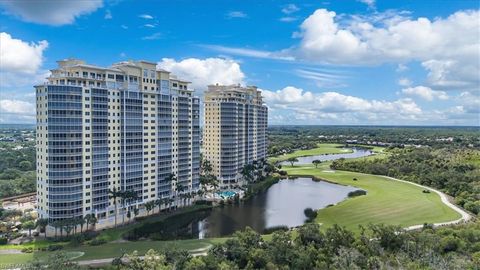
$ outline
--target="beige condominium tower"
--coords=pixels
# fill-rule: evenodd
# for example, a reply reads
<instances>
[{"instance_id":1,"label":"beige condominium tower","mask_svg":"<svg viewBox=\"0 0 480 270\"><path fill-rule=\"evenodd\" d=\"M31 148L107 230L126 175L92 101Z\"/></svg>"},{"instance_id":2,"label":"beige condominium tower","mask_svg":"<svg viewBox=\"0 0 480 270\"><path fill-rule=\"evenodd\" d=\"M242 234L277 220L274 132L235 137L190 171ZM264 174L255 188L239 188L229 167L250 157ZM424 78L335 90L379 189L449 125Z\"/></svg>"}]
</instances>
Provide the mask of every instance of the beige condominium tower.
<instances>
[{"instance_id":1,"label":"beige condominium tower","mask_svg":"<svg viewBox=\"0 0 480 270\"><path fill-rule=\"evenodd\" d=\"M50 222L65 219L80 218L92 213L98 220L97 228L111 226L115 215L114 201L108 191L133 191L137 196L128 203L145 214L143 206L146 202L163 198L178 197L178 186L182 186L182 192L194 193L199 188L199 99L189 87L189 82L178 79L165 70L156 70L156 64L144 61L129 61L117 63L109 67L91 66L80 60L69 59L58 61L58 67L52 70L45 83L36 86L37 119L37 189L38 211L41 218L48 218ZM125 215L125 211L118 211L118 216Z\"/></svg>"},{"instance_id":2,"label":"beige condominium tower","mask_svg":"<svg viewBox=\"0 0 480 270\"><path fill-rule=\"evenodd\" d=\"M268 111L262 100L261 92L254 86L248 86L244 87L239 85L210 85L205 93L204 104L205 121L203 135L203 157L211 162L214 172L218 178L221 185L224 186L234 185L242 180L241 170L247 164L266 158L267 143L266 138Z\"/></svg>"}]
</instances>

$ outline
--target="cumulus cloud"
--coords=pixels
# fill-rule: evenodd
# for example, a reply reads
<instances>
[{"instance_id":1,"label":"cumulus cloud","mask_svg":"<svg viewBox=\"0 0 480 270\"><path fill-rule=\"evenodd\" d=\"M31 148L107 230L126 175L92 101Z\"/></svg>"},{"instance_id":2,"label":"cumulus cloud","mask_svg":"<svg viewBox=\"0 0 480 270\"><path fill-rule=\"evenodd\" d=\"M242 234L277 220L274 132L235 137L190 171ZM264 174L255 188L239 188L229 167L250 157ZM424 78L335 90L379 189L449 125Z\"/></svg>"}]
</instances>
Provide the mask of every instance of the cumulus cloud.
<instances>
[{"instance_id":1,"label":"cumulus cloud","mask_svg":"<svg viewBox=\"0 0 480 270\"><path fill-rule=\"evenodd\" d=\"M422 17L415 19L398 15L363 17L357 16L349 20L344 20L334 12L323 9L318 9L301 24L301 32L295 35L302 39L298 51L298 57L312 61L343 65L371 65L392 62L404 63L410 61L420 61L429 72L428 77L429 83L434 86L448 88L478 88L479 84L480 62L480 33L478 29L479 11L459 11L445 18L436 18L432 20Z\"/></svg>"},{"instance_id":2,"label":"cumulus cloud","mask_svg":"<svg viewBox=\"0 0 480 270\"><path fill-rule=\"evenodd\" d=\"M425 100L429 101L433 101L434 99L445 100L449 99L449 97L446 92L442 91L436 91L431 89L431 88L423 86L417 86L413 87L410 87L402 89L402 93L406 95L411 96L419 97Z\"/></svg>"},{"instance_id":3,"label":"cumulus cloud","mask_svg":"<svg viewBox=\"0 0 480 270\"><path fill-rule=\"evenodd\" d=\"M342 123L359 123L363 121L372 121L372 123L378 123L384 121L391 121L395 119L410 120L415 120L421 117L422 113L422 109L411 99L407 98L399 99L394 101L374 100L368 100L358 97L346 95L335 92L329 92L315 93L291 86L275 91L261 90L267 104L270 108L285 110L287 114L294 117L293 121L300 120L340 119Z\"/></svg>"},{"instance_id":4,"label":"cumulus cloud","mask_svg":"<svg viewBox=\"0 0 480 270\"><path fill-rule=\"evenodd\" d=\"M3 32L0 35L0 60L1 58L0 67L0 71L14 72L32 74L36 72L42 64L43 54L44 50L48 47L48 43L45 39L36 43L30 43L22 41L23 40L13 38L10 34Z\"/></svg>"},{"instance_id":5,"label":"cumulus cloud","mask_svg":"<svg viewBox=\"0 0 480 270\"><path fill-rule=\"evenodd\" d=\"M233 60L218 58L209 58L203 59L193 58L189 58L179 61L169 58L163 58L156 67L167 70L178 76L180 78L188 80L192 82L192 86L201 93L202 91L206 89L208 84L231 84L244 83L245 76L237 62Z\"/></svg>"},{"instance_id":6,"label":"cumulus cloud","mask_svg":"<svg viewBox=\"0 0 480 270\"><path fill-rule=\"evenodd\" d=\"M103 0L97 0L82 1L60 0L53 1L43 0L37 0L33 1L29 0L17 0L13 1L0 1L0 5L7 13L18 17L24 21L29 22L58 26L73 23L77 17L91 13L95 11L103 6Z\"/></svg>"},{"instance_id":7,"label":"cumulus cloud","mask_svg":"<svg viewBox=\"0 0 480 270\"><path fill-rule=\"evenodd\" d=\"M41 69L43 58L43 54L48 46L48 42L44 40L36 42L28 42L14 38L9 33L2 32L0 35L0 85L1 87L30 85L39 82L43 79L47 72L47 71Z\"/></svg>"},{"instance_id":8,"label":"cumulus cloud","mask_svg":"<svg viewBox=\"0 0 480 270\"><path fill-rule=\"evenodd\" d=\"M2 99L4 100L0 100L0 123L33 123L35 120L35 113L36 109L34 104L29 102L18 100L6 99Z\"/></svg>"}]
</instances>

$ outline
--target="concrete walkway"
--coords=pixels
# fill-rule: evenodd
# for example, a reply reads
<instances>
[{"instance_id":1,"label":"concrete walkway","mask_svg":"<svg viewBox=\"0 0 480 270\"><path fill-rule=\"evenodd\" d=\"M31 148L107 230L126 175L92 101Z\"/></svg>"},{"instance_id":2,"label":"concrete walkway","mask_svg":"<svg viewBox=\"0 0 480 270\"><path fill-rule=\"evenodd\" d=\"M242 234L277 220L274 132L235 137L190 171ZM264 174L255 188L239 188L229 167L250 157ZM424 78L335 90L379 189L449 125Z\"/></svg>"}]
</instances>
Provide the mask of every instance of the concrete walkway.
<instances>
[{"instance_id":1,"label":"concrete walkway","mask_svg":"<svg viewBox=\"0 0 480 270\"><path fill-rule=\"evenodd\" d=\"M450 225L458 224L462 222L468 222L473 217L467 212L461 208L451 202L446 194L440 191L433 188L421 185L416 183L387 176L382 176L388 179L405 183L417 186L429 191L437 193L440 197L442 202L449 207L461 215L461 218L451 221L439 223L434 223L433 226L436 227ZM423 223L418 225L414 225L404 228L406 230L414 230L423 228Z\"/></svg>"}]
</instances>

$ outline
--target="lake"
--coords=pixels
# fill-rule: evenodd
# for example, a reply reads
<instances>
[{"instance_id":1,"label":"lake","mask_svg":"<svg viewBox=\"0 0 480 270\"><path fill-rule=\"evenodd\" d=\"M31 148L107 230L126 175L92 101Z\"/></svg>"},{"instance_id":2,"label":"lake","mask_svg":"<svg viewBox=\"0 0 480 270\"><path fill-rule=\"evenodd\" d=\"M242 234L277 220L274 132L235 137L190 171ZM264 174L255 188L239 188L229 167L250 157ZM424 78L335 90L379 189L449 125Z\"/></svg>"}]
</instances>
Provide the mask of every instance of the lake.
<instances>
[{"instance_id":1,"label":"lake","mask_svg":"<svg viewBox=\"0 0 480 270\"><path fill-rule=\"evenodd\" d=\"M348 193L358 189L353 187L334 184L322 181L314 181L310 178L298 178L294 180L283 180L275 184L266 191L238 204L228 205L221 207L214 208L206 218L193 224L194 230L196 235L198 228L198 238L225 236L249 226L258 232L262 233L264 229L276 226L285 225L289 227L295 227L304 224L306 218L304 214L304 208L321 209L330 204L335 204L347 198Z\"/></svg>"},{"instance_id":2,"label":"lake","mask_svg":"<svg viewBox=\"0 0 480 270\"><path fill-rule=\"evenodd\" d=\"M296 158L300 161L294 163L297 164L311 164L313 160L328 161L334 160L342 158L356 158L368 156L373 154L373 152L369 150L361 149L355 149L354 147L353 152L348 153L334 154L327 154L310 156L300 157ZM284 161L279 164L286 165L290 165L290 162L286 161Z\"/></svg>"}]
</instances>

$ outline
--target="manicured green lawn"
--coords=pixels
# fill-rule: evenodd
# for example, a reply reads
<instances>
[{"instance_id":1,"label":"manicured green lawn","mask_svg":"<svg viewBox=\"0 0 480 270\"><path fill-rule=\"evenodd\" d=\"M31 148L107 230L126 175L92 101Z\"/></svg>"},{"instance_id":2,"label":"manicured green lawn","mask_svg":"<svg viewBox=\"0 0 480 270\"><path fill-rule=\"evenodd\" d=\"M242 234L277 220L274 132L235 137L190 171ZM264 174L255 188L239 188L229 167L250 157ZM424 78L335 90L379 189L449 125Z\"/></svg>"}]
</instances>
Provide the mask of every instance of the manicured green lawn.
<instances>
[{"instance_id":1,"label":"manicured green lawn","mask_svg":"<svg viewBox=\"0 0 480 270\"><path fill-rule=\"evenodd\" d=\"M327 164L322 165L317 170L313 165L297 166L284 166L283 169L287 171L289 175L310 175L336 183L354 186L367 191L367 195L347 199L334 206L322 209L318 213L317 221L327 227L337 224L344 226L353 231L359 232L358 225L366 225L370 223L383 223L393 225L398 225L405 227L412 225L450 221L460 218L460 215L441 202L440 196L435 193L423 193L421 188L407 183L403 183L387 179L383 177L379 176L343 171L327 172L328 168ZM359 179L355 182L353 178Z\"/></svg>"},{"instance_id":2,"label":"manicured green lawn","mask_svg":"<svg viewBox=\"0 0 480 270\"><path fill-rule=\"evenodd\" d=\"M339 144L318 144L318 147L316 148L311 149L307 150L298 150L292 153L287 154L269 158L269 161L273 162L278 161L283 161L289 159L287 158L295 157L308 156L326 154L352 153L352 149L342 149L341 147L345 145Z\"/></svg>"},{"instance_id":3,"label":"manicured green lawn","mask_svg":"<svg viewBox=\"0 0 480 270\"><path fill-rule=\"evenodd\" d=\"M193 250L205 248L212 244L224 241L223 238L215 238L211 239L201 239L203 240L196 239L169 241L142 241L119 243L110 243L98 246L84 246L76 248L65 249L69 251L80 251L86 253L76 260L85 260L117 257L121 255L125 252L130 253L136 250L140 254L146 253L149 249L160 250L182 249L191 251Z\"/></svg>"}]
</instances>

